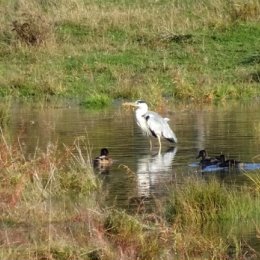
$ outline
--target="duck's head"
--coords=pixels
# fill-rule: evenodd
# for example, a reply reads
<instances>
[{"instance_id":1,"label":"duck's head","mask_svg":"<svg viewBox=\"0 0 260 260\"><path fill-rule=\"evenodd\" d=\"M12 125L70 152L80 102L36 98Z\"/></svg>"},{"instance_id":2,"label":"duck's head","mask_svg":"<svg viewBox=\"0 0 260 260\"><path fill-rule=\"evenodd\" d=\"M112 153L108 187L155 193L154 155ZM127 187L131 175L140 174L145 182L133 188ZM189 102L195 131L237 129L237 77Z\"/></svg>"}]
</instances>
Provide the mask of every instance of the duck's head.
<instances>
[{"instance_id":1,"label":"duck's head","mask_svg":"<svg viewBox=\"0 0 260 260\"><path fill-rule=\"evenodd\" d=\"M196 159L201 158L203 159L207 157L207 153L206 150L202 149L204 150L200 150L198 156L197 155Z\"/></svg>"},{"instance_id":2,"label":"duck's head","mask_svg":"<svg viewBox=\"0 0 260 260\"><path fill-rule=\"evenodd\" d=\"M109 152L107 148L102 148L100 154L100 156L108 156Z\"/></svg>"},{"instance_id":3,"label":"duck's head","mask_svg":"<svg viewBox=\"0 0 260 260\"><path fill-rule=\"evenodd\" d=\"M223 154L222 153L219 157L220 162L223 162L221 163L225 162L225 155Z\"/></svg>"}]
</instances>

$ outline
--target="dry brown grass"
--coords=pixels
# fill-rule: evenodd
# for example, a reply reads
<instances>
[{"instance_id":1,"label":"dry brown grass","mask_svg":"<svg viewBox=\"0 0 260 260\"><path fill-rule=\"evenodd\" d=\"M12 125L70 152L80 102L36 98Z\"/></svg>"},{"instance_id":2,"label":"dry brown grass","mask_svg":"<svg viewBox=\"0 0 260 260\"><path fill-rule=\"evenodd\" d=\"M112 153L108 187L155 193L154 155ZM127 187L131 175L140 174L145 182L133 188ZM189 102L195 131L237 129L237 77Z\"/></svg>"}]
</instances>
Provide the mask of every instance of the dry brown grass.
<instances>
[{"instance_id":1,"label":"dry brown grass","mask_svg":"<svg viewBox=\"0 0 260 260\"><path fill-rule=\"evenodd\" d=\"M56 2L46 1L46 4L40 4L35 1L28 1L20 0L16 5L11 2L5 8L9 14L1 16L5 26L11 22L17 21L19 28L23 26L29 28L32 34L36 34L32 41L44 41L43 38L47 38L47 34L52 34L52 36L48 35L48 38L53 40L53 27L57 24L66 21L87 26L93 34L93 38L99 35L101 40L103 34L111 28L120 28L123 30L131 32L134 28L138 28L139 34L148 35L152 32L154 36L166 33L174 33L178 34L185 33L195 30L202 27L215 26L225 26L237 19L248 20L259 20L260 6L257 0L244 1L240 0L235 0L229 3L223 0L213 1L207 1L203 3L177 4L174 3L165 5L150 5L137 6L131 5L131 9L120 5L103 3L99 4L94 1L87 4L82 0L76 0L72 1L64 0L60 0ZM16 31L19 37L19 32Z\"/></svg>"},{"instance_id":2,"label":"dry brown grass","mask_svg":"<svg viewBox=\"0 0 260 260\"><path fill-rule=\"evenodd\" d=\"M234 20L240 20L244 21L259 20L260 18L260 5L259 1L255 0L243 1L239 0L241 1L233 1L231 17Z\"/></svg>"}]
</instances>

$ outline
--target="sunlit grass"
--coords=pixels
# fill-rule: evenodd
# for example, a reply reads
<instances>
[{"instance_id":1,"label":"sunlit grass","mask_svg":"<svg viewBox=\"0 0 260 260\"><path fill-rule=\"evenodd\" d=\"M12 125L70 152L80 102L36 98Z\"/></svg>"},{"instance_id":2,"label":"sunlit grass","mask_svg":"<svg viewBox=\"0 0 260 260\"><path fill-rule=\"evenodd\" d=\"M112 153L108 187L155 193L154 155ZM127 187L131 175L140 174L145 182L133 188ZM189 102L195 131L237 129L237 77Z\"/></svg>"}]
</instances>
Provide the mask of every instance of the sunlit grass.
<instances>
[{"instance_id":1,"label":"sunlit grass","mask_svg":"<svg viewBox=\"0 0 260 260\"><path fill-rule=\"evenodd\" d=\"M176 187L170 194L166 214L169 221L174 221L174 219L178 219L186 223L194 222L199 223L210 221L237 221L240 219L248 219L253 218L259 214L260 206L260 198L259 194L253 194L251 187L246 186L232 187L222 184L216 180L212 180L208 182L199 180L192 178L183 185ZM256 184L258 177L252 179Z\"/></svg>"},{"instance_id":2,"label":"sunlit grass","mask_svg":"<svg viewBox=\"0 0 260 260\"><path fill-rule=\"evenodd\" d=\"M111 104L112 102L108 95L102 94L95 94L88 97L83 101L82 100L81 105L87 108L103 108Z\"/></svg>"},{"instance_id":3,"label":"sunlit grass","mask_svg":"<svg viewBox=\"0 0 260 260\"><path fill-rule=\"evenodd\" d=\"M100 104L100 94L111 100L119 98L132 99L141 97L152 103L156 95L156 103L177 99L207 102L238 98L248 98L259 95L259 49L259 17L260 9L258 0L239 0L228 2L223 0L213 1L151 1L147 2L133 1L87 1L80 0L70 1L66 0L50 1L20 1L13 0L0 2L3 12L0 19L0 48L1 52L0 63L0 96L10 95L23 97L46 96L73 97L83 102L89 99L88 106ZM108 105L110 101L103 104Z\"/></svg>"},{"instance_id":4,"label":"sunlit grass","mask_svg":"<svg viewBox=\"0 0 260 260\"><path fill-rule=\"evenodd\" d=\"M253 184L251 188L256 191L259 192L260 192L260 179L259 172L256 172L259 174L253 174L247 173L246 176L251 182Z\"/></svg>"}]
</instances>

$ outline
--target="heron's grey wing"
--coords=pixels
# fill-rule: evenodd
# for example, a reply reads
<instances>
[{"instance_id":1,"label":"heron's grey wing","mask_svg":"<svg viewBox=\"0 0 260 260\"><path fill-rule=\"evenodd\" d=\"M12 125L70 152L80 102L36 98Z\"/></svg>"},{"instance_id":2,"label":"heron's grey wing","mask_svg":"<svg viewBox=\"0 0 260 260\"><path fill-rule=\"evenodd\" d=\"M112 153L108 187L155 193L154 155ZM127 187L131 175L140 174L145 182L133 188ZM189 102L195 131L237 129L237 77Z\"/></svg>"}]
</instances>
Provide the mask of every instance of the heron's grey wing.
<instances>
[{"instance_id":1,"label":"heron's grey wing","mask_svg":"<svg viewBox=\"0 0 260 260\"><path fill-rule=\"evenodd\" d=\"M170 141L177 143L177 138L175 134L172 130L168 124L164 119L163 122L163 126L164 124L163 131L163 137L169 140Z\"/></svg>"},{"instance_id":2,"label":"heron's grey wing","mask_svg":"<svg viewBox=\"0 0 260 260\"><path fill-rule=\"evenodd\" d=\"M146 116L147 124L150 130L153 134L154 135L159 136L157 135L162 136L168 140L172 142L178 143L177 142L177 138L173 131L171 129L166 120L163 118L158 114L150 111L146 113Z\"/></svg>"},{"instance_id":3,"label":"heron's grey wing","mask_svg":"<svg viewBox=\"0 0 260 260\"><path fill-rule=\"evenodd\" d=\"M148 111L145 115L146 122L149 129L153 136L157 137L162 135L162 129L163 129L161 120L161 116L158 114L154 112Z\"/></svg>"}]
</instances>

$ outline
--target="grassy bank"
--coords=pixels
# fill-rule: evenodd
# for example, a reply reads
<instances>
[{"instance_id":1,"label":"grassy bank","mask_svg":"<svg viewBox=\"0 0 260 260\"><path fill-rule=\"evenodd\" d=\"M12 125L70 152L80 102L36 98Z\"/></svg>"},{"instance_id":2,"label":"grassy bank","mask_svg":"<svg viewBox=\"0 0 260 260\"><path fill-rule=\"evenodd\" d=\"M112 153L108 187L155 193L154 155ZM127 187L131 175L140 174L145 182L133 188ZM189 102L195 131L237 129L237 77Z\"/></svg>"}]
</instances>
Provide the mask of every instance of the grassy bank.
<instances>
[{"instance_id":1,"label":"grassy bank","mask_svg":"<svg viewBox=\"0 0 260 260\"><path fill-rule=\"evenodd\" d=\"M1 135L0 144L0 164L1 168L0 179L0 222L1 246L0 255L1 259L27 259L31 260L50 259L64 260L69 259L85 259L89 260L100 259L147 259L242 259L246 256L250 258L259 254L251 246L249 241L243 240L240 232L234 232L235 227L241 227L259 216L260 208L259 179L250 176L249 185L244 187L226 186L213 180L206 181L198 178L187 179L183 184L169 187L169 193L166 200L157 199L155 212L129 213L122 209L108 208L103 204L107 192L103 190L101 180L93 171L91 163L90 152L84 142L76 141L74 145L66 148L62 151L58 151L55 145L49 145L45 152L36 149L34 158L27 159L18 141L11 145L5 137ZM224 235L215 231L218 226L226 223L229 229Z\"/></svg>"},{"instance_id":2,"label":"grassy bank","mask_svg":"<svg viewBox=\"0 0 260 260\"><path fill-rule=\"evenodd\" d=\"M27 97L52 96L76 98L88 107L108 105L112 100L120 98L130 99L143 98L153 104L159 104L166 98L172 100L190 100L208 102L232 98L247 98L259 95L260 28L259 24L260 10L259 0L246 1L240 0L231 1L219 0L214 2L209 0L203 1L124 1L116 0L104 1L64 0L54 1L50 0L42 1L5 0L0 3L1 20L0 29L0 95L4 96L9 95Z\"/></svg>"}]
</instances>

